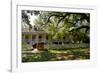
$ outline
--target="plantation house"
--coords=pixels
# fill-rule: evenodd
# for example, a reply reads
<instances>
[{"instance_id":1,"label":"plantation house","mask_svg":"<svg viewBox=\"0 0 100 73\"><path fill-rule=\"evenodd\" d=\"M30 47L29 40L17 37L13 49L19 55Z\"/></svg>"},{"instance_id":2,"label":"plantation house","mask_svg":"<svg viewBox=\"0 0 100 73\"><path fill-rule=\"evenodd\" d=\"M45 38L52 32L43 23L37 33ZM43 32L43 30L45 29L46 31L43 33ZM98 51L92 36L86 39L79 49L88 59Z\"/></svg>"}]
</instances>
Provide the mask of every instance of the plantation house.
<instances>
[{"instance_id":1,"label":"plantation house","mask_svg":"<svg viewBox=\"0 0 100 73\"><path fill-rule=\"evenodd\" d=\"M22 42L29 44L34 48L43 49L48 47L49 41L48 42L49 38L48 40L48 34L45 32L41 30L36 26L33 26L31 30L30 31L28 26L26 27L22 27ZM66 36L65 38L64 36L63 40L53 40L52 42L52 46L56 45L60 45L68 43L69 41ZM62 44L62 42L63 42L63 43Z\"/></svg>"},{"instance_id":2,"label":"plantation house","mask_svg":"<svg viewBox=\"0 0 100 73\"><path fill-rule=\"evenodd\" d=\"M22 42L25 43L26 43L33 47L33 49L36 48L40 50L46 48L48 48L49 44L48 34L42 30L37 26L34 25L30 31L28 26L27 24L27 26L23 27L25 26L22 26ZM65 37L61 40L60 39L54 40L52 40L52 47L56 48L60 48L61 47L62 49L62 46L66 48L70 48L83 47L89 47L89 44L81 43L82 44L77 43L79 44L71 44L73 43L70 44L71 41L70 38L68 38L67 36Z\"/></svg>"}]
</instances>

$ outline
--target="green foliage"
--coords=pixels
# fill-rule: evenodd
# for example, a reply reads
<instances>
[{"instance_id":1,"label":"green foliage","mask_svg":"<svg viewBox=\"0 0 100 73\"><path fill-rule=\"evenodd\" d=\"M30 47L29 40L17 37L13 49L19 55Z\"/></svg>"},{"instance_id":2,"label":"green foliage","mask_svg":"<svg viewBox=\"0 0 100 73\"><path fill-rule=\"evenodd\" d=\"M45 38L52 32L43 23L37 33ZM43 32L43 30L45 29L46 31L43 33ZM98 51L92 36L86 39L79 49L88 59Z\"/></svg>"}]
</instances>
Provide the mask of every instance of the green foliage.
<instances>
[{"instance_id":1,"label":"green foliage","mask_svg":"<svg viewBox=\"0 0 100 73\"><path fill-rule=\"evenodd\" d=\"M87 35L89 35L88 31L89 33L90 25L90 14L88 13L79 13L63 12L57 12L45 11L41 11L27 10L23 10L22 13L22 22L27 24L27 26L28 24L31 30L32 26L33 25L31 25L29 20L30 18L29 19L29 14L32 15L34 15L38 17L32 22L47 33L49 34L50 38L49 40L57 39L61 39L66 36L67 33L67 36L72 37L70 38L75 44L78 40L80 42L84 42L88 43L87 42L89 43L89 38L91 38ZM70 33L75 33L75 35L73 34ZM84 36L82 35L85 34ZM77 33L78 31L78 35ZM77 37L74 37L75 36ZM79 40L80 39L82 40Z\"/></svg>"},{"instance_id":2,"label":"green foliage","mask_svg":"<svg viewBox=\"0 0 100 73\"><path fill-rule=\"evenodd\" d=\"M28 57L30 56L24 57L23 56L22 61L25 62L34 62L45 61L49 61L49 60L52 56L52 54L50 52L46 51L39 53L35 53L31 55L33 56Z\"/></svg>"},{"instance_id":3,"label":"green foliage","mask_svg":"<svg viewBox=\"0 0 100 73\"><path fill-rule=\"evenodd\" d=\"M24 42L22 42L22 51L27 51L31 49L33 47L31 45Z\"/></svg>"},{"instance_id":4,"label":"green foliage","mask_svg":"<svg viewBox=\"0 0 100 73\"><path fill-rule=\"evenodd\" d=\"M66 35L67 33L67 36L72 37L70 38L75 44L78 40L80 42L84 42L88 41L89 42L88 38L87 40L86 37L89 38L87 35L88 34L90 34L86 32L89 31L89 14L87 13L76 13L60 12L53 12L43 11L39 11L41 12L37 19L34 21L36 25L37 24L42 26L46 26L42 28L45 30L44 31L49 34L50 38L49 39L51 40L60 39L62 40ZM88 27L83 27L86 25ZM88 23L85 23L86 22ZM84 41L85 40L87 41Z\"/></svg>"},{"instance_id":5,"label":"green foliage","mask_svg":"<svg viewBox=\"0 0 100 73\"><path fill-rule=\"evenodd\" d=\"M71 41L70 43L89 43L90 39L90 35L89 37L90 31L90 14L88 13L79 13L63 12L58 12L42 11L27 10L23 10L22 13L22 22L27 24L27 26L28 24L31 30L32 26L30 23L28 14L34 15L38 17L32 22L36 25L34 26L37 26L42 29L42 31L46 32L48 35L49 45L49 49L50 49L52 44L52 40L63 40L64 37L68 37ZM30 55L26 55L26 57L23 57L22 60L24 62L32 62L45 61L49 61L66 60L70 60L85 59L89 59L90 57L89 50L80 48L76 49L70 49L72 48L67 49L63 47L62 46L61 50L53 49L54 50L46 50L40 53L35 53L31 54L31 57ZM25 43L22 43L22 51L28 51L31 47L31 46Z\"/></svg>"},{"instance_id":6,"label":"green foliage","mask_svg":"<svg viewBox=\"0 0 100 73\"><path fill-rule=\"evenodd\" d=\"M55 61L68 60L77 60L78 59L79 60L84 59L82 60L90 59L90 57L89 50L86 48L76 48L74 49L70 48L68 49L59 49L61 50L57 49L52 49L42 51L44 52L38 53L34 53L30 56L26 55L28 56L22 58L22 62L36 62L49 61Z\"/></svg>"}]
</instances>

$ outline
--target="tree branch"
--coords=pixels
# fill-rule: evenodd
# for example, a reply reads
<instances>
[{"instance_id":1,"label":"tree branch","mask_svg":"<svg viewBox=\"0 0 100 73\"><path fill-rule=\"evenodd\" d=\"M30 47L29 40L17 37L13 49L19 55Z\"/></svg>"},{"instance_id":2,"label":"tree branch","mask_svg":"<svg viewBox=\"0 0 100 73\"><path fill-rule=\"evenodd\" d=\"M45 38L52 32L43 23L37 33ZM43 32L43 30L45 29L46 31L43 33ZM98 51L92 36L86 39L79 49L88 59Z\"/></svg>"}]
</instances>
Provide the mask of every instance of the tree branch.
<instances>
[{"instance_id":1,"label":"tree branch","mask_svg":"<svg viewBox=\"0 0 100 73\"><path fill-rule=\"evenodd\" d=\"M88 29L89 31L90 27L86 25L82 25L82 26L74 28L71 30L70 31L70 32L75 30L79 30L83 28L86 28L87 31Z\"/></svg>"},{"instance_id":2,"label":"tree branch","mask_svg":"<svg viewBox=\"0 0 100 73\"><path fill-rule=\"evenodd\" d=\"M50 20L50 18L54 16L59 17L63 17L65 16L54 14L50 15L47 19L47 20L45 24L47 24Z\"/></svg>"}]
</instances>

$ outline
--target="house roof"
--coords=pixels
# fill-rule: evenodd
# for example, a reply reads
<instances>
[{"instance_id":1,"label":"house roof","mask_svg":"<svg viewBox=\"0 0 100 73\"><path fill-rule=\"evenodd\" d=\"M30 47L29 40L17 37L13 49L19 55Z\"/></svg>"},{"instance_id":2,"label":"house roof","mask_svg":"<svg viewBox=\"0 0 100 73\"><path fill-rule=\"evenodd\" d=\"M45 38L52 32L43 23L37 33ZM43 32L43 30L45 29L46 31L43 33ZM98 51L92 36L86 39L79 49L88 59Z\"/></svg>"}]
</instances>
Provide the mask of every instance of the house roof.
<instances>
[{"instance_id":1,"label":"house roof","mask_svg":"<svg viewBox=\"0 0 100 73\"><path fill-rule=\"evenodd\" d=\"M42 31L30 31L26 32L22 32L22 34L48 34L46 32Z\"/></svg>"},{"instance_id":2,"label":"house roof","mask_svg":"<svg viewBox=\"0 0 100 73\"><path fill-rule=\"evenodd\" d=\"M34 27L33 25L31 30L29 30L29 26L27 25L24 26L22 26L22 34L46 34L46 32L45 32L40 28L39 27L39 26L34 25Z\"/></svg>"}]
</instances>

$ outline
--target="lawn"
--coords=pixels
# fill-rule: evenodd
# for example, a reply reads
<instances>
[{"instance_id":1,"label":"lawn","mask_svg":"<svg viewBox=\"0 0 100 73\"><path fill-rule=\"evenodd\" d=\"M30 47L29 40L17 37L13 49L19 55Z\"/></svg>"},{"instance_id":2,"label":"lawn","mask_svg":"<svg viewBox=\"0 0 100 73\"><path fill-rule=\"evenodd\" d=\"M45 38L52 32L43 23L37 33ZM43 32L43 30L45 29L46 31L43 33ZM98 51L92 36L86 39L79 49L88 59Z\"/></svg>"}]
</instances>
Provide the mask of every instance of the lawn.
<instances>
[{"instance_id":1,"label":"lawn","mask_svg":"<svg viewBox=\"0 0 100 73\"><path fill-rule=\"evenodd\" d=\"M57 61L70 60L83 60L90 59L90 53L89 48L70 48L66 49L50 49L46 50L48 49L42 50L42 51L38 53L34 53L26 54L26 56L23 56L23 53L22 56L22 62L36 62L49 61Z\"/></svg>"}]
</instances>

